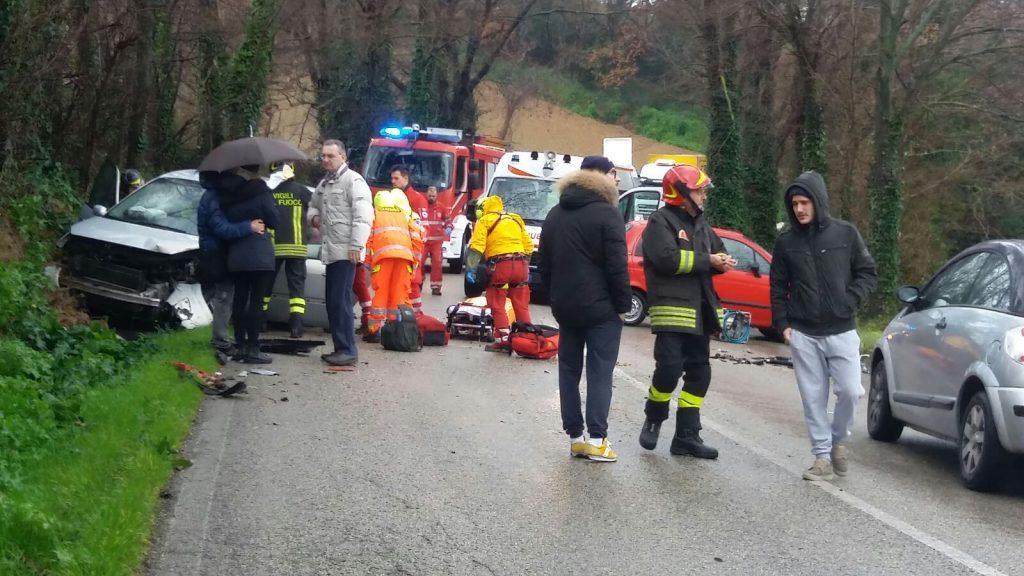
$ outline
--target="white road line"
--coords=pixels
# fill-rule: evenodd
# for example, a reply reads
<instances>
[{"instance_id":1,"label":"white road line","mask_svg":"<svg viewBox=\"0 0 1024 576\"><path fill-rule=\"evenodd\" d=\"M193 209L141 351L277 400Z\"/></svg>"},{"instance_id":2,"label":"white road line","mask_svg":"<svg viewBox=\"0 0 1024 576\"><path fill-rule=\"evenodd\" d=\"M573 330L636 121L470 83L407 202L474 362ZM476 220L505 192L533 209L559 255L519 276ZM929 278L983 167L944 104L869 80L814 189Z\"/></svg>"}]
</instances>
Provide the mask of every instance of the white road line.
<instances>
[{"instance_id":1,"label":"white road line","mask_svg":"<svg viewBox=\"0 0 1024 576\"><path fill-rule=\"evenodd\" d=\"M970 569L978 574L986 576L1008 576L1004 573L980 561L968 554L917 528L906 522L827 482L806 482L822 489L827 493L888 526ZM713 421L702 415L702 423L719 434L753 452L764 459L802 480L803 470L745 437L724 426ZM648 391L649 385L630 375L620 368L616 367L614 372L617 377L644 392Z\"/></svg>"}]
</instances>

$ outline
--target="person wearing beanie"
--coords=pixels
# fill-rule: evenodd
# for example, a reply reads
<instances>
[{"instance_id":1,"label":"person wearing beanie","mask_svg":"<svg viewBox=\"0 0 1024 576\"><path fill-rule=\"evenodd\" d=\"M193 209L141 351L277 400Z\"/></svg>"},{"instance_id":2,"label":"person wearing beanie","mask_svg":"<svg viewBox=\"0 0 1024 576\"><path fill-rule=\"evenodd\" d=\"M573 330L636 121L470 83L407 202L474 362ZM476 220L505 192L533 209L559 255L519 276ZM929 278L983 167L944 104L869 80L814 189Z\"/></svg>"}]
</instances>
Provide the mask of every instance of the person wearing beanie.
<instances>
[{"instance_id":1,"label":"person wearing beanie","mask_svg":"<svg viewBox=\"0 0 1024 576\"><path fill-rule=\"evenodd\" d=\"M802 477L807 480L832 480L834 475L845 476L849 472L848 450L843 443L849 435L857 402L864 393L861 383L860 340L855 328L856 310L877 286L876 266L859 232L852 224L830 216L827 192L822 176L813 170L799 175L786 191L785 201L790 226L776 240L770 277L773 324L791 348L794 371L802 401L814 462ZM831 424L827 413L830 379L835 381L836 402Z\"/></svg>"}]
</instances>

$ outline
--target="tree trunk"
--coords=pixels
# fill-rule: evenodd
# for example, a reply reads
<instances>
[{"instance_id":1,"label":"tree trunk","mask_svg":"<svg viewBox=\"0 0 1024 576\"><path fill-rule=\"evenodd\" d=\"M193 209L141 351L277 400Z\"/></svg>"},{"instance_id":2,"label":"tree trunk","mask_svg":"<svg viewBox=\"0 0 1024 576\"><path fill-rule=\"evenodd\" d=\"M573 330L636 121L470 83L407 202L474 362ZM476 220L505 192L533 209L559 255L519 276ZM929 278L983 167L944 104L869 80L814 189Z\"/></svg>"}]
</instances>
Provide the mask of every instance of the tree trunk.
<instances>
[{"instance_id":1,"label":"tree trunk","mask_svg":"<svg viewBox=\"0 0 1024 576\"><path fill-rule=\"evenodd\" d=\"M151 71L153 67L154 13L157 8L150 0L137 0L134 4L138 33L138 39L135 49L133 75L127 113L128 122L124 132L124 157L126 161L126 167L138 167L142 153L146 150L146 120L152 88Z\"/></svg>"}]
</instances>

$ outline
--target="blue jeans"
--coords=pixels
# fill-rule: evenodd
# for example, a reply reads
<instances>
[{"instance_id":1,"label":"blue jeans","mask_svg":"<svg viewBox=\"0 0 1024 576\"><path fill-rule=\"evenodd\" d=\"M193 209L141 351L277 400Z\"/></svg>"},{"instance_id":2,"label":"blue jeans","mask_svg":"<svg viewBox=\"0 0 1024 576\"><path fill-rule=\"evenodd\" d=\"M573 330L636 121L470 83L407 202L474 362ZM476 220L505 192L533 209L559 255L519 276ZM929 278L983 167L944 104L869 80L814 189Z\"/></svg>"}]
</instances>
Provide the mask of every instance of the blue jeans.
<instances>
[{"instance_id":1,"label":"blue jeans","mask_svg":"<svg viewBox=\"0 0 1024 576\"><path fill-rule=\"evenodd\" d=\"M607 438L608 416L612 394L612 381L619 348L623 322L617 318L603 323L587 327L576 327L560 326L559 345L559 375L560 405L563 428L571 438L583 436L584 424L579 386L584 366L584 347L586 349L587 391L586 416L586 427L591 437Z\"/></svg>"},{"instance_id":2,"label":"blue jeans","mask_svg":"<svg viewBox=\"0 0 1024 576\"><path fill-rule=\"evenodd\" d=\"M356 268L356 264L348 260L343 260L329 263L326 268L325 304L335 352L357 357L358 353L355 342L353 308L354 304L353 285Z\"/></svg>"}]
</instances>

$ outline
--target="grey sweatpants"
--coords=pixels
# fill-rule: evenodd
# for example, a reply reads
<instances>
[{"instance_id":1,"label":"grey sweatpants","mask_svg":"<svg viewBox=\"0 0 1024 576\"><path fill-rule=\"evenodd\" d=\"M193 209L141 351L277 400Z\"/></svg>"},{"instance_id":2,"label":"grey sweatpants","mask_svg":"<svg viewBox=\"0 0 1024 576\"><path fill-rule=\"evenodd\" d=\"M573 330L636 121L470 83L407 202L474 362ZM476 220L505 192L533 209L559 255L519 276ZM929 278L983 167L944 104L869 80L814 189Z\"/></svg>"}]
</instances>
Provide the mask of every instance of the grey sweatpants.
<instances>
[{"instance_id":1,"label":"grey sweatpants","mask_svg":"<svg viewBox=\"0 0 1024 576\"><path fill-rule=\"evenodd\" d=\"M211 285L203 285L204 293L213 314L211 345L216 349L223 351L230 349L233 345L229 335L228 328L232 313L234 290L234 282L230 279L226 279Z\"/></svg>"},{"instance_id":2,"label":"grey sweatpants","mask_svg":"<svg viewBox=\"0 0 1024 576\"><path fill-rule=\"evenodd\" d=\"M854 419L856 406L864 391L861 381L861 370L859 358L860 337L855 330L828 336L814 336L801 333L794 329L791 333L790 344L794 370L803 404L805 420L812 446L812 454L828 458L833 445L846 439ZM830 377L835 383L834 393L836 397L833 419L830 425L827 412Z\"/></svg>"}]
</instances>

